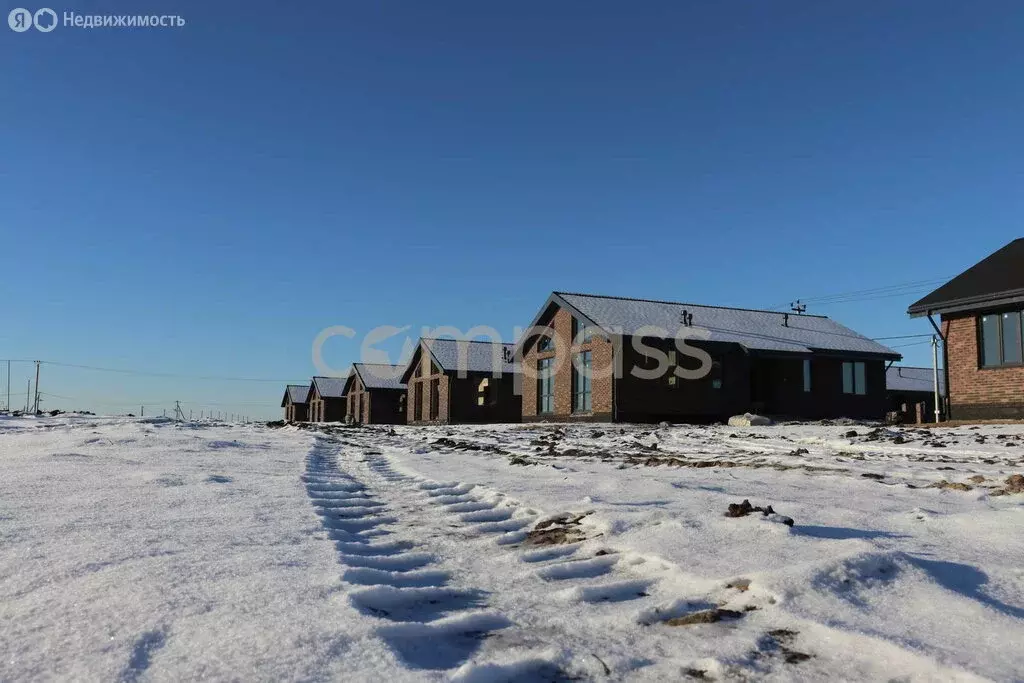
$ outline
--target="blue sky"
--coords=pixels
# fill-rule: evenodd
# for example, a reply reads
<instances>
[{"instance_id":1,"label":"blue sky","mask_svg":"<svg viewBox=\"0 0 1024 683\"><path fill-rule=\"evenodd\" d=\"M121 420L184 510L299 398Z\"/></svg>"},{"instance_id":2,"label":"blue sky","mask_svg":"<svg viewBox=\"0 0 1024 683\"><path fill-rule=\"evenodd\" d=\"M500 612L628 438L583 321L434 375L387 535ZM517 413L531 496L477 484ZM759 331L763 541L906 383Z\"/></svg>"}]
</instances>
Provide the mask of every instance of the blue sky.
<instances>
[{"instance_id":1,"label":"blue sky","mask_svg":"<svg viewBox=\"0 0 1024 683\"><path fill-rule=\"evenodd\" d=\"M0 199L3 203L0 356L172 374L301 380L312 374L311 341L325 326L346 325L362 333L377 326L491 325L504 332L528 323L548 293L556 289L750 307L951 276L1022 233L1024 164L1024 11L1019 2L583 2L309 2L290 7L264 2L121 2L53 6L58 13L179 14L188 24L174 29L87 29L59 26L51 33L0 31ZM141 402L275 416L280 384L129 375L46 365L42 385L48 407L124 411ZM905 317L906 306L929 288L894 296L810 307L872 337L931 332L927 322ZM323 349L330 363L341 368L356 357L359 343L334 339ZM913 365L931 361L927 345L898 348ZM17 364L11 381L21 393L32 366Z\"/></svg>"}]
</instances>

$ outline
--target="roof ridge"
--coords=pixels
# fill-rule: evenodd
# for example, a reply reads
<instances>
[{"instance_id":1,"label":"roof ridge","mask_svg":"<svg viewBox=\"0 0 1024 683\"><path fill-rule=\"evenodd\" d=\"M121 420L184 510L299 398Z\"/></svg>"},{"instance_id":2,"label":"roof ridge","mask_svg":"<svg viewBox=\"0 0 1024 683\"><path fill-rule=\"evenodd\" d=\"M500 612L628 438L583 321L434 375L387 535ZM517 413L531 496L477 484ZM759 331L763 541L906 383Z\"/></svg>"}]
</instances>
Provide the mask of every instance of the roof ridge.
<instances>
[{"instance_id":1,"label":"roof ridge","mask_svg":"<svg viewBox=\"0 0 1024 683\"><path fill-rule=\"evenodd\" d=\"M723 306L663 300L629 297L594 294L575 292L564 292L555 290L553 293L560 296L577 296L649 303L719 309L773 314L778 315L796 315L800 317L809 317L825 319L829 319L828 316L815 314L795 314L791 312L762 309Z\"/></svg>"}]
</instances>

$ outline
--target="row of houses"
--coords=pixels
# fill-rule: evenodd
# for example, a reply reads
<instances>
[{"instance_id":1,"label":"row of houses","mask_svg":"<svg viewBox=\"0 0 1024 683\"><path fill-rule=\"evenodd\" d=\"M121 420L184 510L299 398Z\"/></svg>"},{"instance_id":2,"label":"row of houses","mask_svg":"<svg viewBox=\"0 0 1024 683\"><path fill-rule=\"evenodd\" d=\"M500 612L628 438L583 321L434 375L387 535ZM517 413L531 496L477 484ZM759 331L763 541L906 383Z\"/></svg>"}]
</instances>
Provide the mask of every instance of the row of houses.
<instances>
[{"instance_id":1,"label":"row of houses","mask_svg":"<svg viewBox=\"0 0 1024 683\"><path fill-rule=\"evenodd\" d=\"M933 389L931 369L895 366L901 355L827 317L554 291L542 305L523 337L515 344L493 341L422 338L407 362L399 365L355 363L346 378L314 377L309 385L288 386L282 401L286 420L375 424L439 424L538 421L542 420L639 422L720 420L737 413L754 412L793 419L854 418L877 419L892 411L928 416Z\"/></svg>"}]
</instances>

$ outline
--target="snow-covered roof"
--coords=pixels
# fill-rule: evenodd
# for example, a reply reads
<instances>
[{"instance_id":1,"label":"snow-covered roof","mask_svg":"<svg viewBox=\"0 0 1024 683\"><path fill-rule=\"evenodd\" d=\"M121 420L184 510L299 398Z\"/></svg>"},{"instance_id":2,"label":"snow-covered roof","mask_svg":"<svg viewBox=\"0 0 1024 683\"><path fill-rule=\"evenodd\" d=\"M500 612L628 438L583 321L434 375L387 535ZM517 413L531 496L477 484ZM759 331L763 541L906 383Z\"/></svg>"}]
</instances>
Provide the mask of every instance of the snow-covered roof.
<instances>
[{"instance_id":1,"label":"snow-covered roof","mask_svg":"<svg viewBox=\"0 0 1024 683\"><path fill-rule=\"evenodd\" d=\"M891 366L887 369L886 378L886 388L890 391L911 391L932 393L934 389L934 377L932 368L918 367ZM940 394L944 394L944 373L940 367L938 375Z\"/></svg>"},{"instance_id":2,"label":"snow-covered roof","mask_svg":"<svg viewBox=\"0 0 1024 683\"><path fill-rule=\"evenodd\" d=\"M428 349L439 366L443 371L490 372L497 370L503 373L511 373L515 371L514 360L514 344L474 340L432 339L426 338L421 341Z\"/></svg>"},{"instance_id":3,"label":"snow-covered roof","mask_svg":"<svg viewBox=\"0 0 1024 683\"><path fill-rule=\"evenodd\" d=\"M634 335L646 328L665 330L667 336L675 336L681 329L706 330L709 334L706 341L736 343L753 350L805 353L817 351L865 354L876 354L895 359L901 357L896 352L824 316L788 314L788 326L786 314L772 311L719 307L685 303L554 292L540 315L553 302L567 306L582 316L586 324L599 327L609 334ZM692 327L680 327L684 310L692 319Z\"/></svg>"},{"instance_id":4,"label":"snow-covered roof","mask_svg":"<svg viewBox=\"0 0 1024 683\"><path fill-rule=\"evenodd\" d=\"M370 389L405 389L406 385L401 380L406 365L359 363L354 363L353 368L360 378L365 388Z\"/></svg>"},{"instance_id":5,"label":"snow-covered roof","mask_svg":"<svg viewBox=\"0 0 1024 683\"><path fill-rule=\"evenodd\" d=\"M284 407L286 401L290 401L293 404L306 404L309 391L309 385L287 385L285 395L282 401L282 407Z\"/></svg>"},{"instance_id":6,"label":"snow-covered roof","mask_svg":"<svg viewBox=\"0 0 1024 683\"><path fill-rule=\"evenodd\" d=\"M344 395L344 390L346 382L346 378L327 377L313 377L312 382L321 398L342 398Z\"/></svg>"}]
</instances>

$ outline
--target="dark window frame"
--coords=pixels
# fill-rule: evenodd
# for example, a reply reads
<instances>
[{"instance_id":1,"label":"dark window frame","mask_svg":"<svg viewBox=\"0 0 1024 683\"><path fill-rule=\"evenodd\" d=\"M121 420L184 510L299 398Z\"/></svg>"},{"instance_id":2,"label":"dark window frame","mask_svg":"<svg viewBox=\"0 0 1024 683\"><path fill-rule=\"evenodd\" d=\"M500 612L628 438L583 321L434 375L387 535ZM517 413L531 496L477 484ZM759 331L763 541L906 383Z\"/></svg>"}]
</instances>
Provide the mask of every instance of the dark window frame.
<instances>
[{"instance_id":1,"label":"dark window frame","mask_svg":"<svg viewBox=\"0 0 1024 683\"><path fill-rule=\"evenodd\" d=\"M572 377L573 395L572 412L583 414L592 413L592 351L587 350L576 353L574 359Z\"/></svg>"},{"instance_id":2,"label":"dark window frame","mask_svg":"<svg viewBox=\"0 0 1024 683\"><path fill-rule=\"evenodd\" d=\"M842 394L849 396L867 396L867 366L866 361L843 361L841 366L842 378ZM846 381L846 367L850 365L850 390L847 392ZM858 366L862 368L863 379L862 383L858 383Z\"/></svg>"},{"instance_id":3,"label":"dark window frame","mask_svg":"<svg viewBox=\"0 0 1024 683\"><path fill-rule=\"evenodd\" d=\"M1015 368L1024 367L1024 309L1014 308L996 310L983 312L976 315L977 362L979 370L997 370L1007 368ZM1005 335L1003 322L1005 314L1017 314L1020 328L1018 332L1018 352L1022 361L1005 362ZM999 363L985 364L985 341L983 319L988 316L995 316L997 329L996 347L999 357Z\"/></svg>"},{"instance_id":4,"label":"dark window frame","mask_svg":"<svg viewBox=\"0 0 1024 683\"><path fill-rule=\"evenodd\" d=\"M546 358L537 360L537 415L549 415L554 413L555 403L555 395L554 358Z\"/></svg>"}]
</instances>

